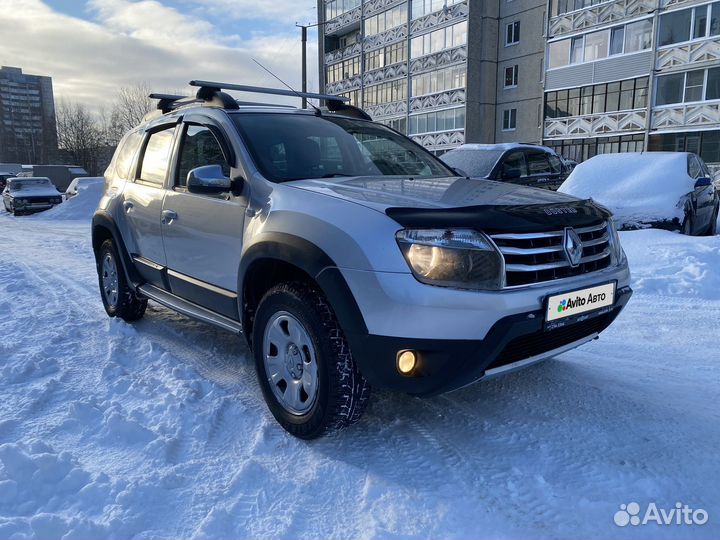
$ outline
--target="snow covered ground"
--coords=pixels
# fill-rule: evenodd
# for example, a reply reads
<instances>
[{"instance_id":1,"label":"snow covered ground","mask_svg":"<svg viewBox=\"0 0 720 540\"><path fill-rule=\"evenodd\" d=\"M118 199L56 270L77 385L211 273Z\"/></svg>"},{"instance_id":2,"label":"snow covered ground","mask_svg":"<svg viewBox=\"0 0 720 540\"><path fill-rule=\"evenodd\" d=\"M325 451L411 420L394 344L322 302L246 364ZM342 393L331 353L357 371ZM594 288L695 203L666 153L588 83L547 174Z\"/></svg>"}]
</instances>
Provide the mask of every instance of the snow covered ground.
<instances>
[{"instance_id":1,"label":"snow covered ground","mask_svg":"<svg viewBox=\"0 0 720 540\"><path fill-rule=\"evenodd\" d=\"M685 238L673 233L651 230L621 234L634 271L635 295L626 311L599 341L529 369L427 401L378 391L364 420L352 429L309 444L286 435L275 423L263 403L246 347L237 338L152 305L143 321L133 325L106 318L98 294L86 211L79 221L62 205L55 213L24 218L0 217L0 538L296 538L468 538L477 537L708 538L720 536L720 351L720 238ZM678 502L709 512L706 525L614 525L613 514L630 501L670 509Z\"/></svg>"}]
</instances>

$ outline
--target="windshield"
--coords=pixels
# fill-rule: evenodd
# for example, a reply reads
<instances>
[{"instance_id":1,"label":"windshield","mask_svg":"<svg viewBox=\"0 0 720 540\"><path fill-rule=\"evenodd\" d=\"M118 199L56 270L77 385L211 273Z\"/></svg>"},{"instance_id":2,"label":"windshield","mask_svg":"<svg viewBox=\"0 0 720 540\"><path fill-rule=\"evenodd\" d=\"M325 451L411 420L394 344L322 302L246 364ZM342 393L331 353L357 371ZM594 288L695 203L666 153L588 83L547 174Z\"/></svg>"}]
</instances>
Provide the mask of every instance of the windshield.
<instances>
[{"instance_id":1,"label":"windshield","mask_svg":"<svg viewBox=\"0 0 720 540\"><path fill-rule=\"evenodd\" d=\"M245 141L255 163L263 175L271 181L278 182L314 178L326 178L344 176L387 176L442 177L457 176L431 154L408 139L381 125L370 122L345 118L299 114L257 113L234 114L234 120Z\"/></svg>"},{"instance_id":2,"label":"windshield","mask_svg":"<svg viewBox=\"0 0 720 540\"><path fill-rule=\"evenodd\" d=\"M458 149L448 152L442 156L443 161L452 167L461 171L471 177L488 177L495 165L503 154L503 150L464 149Z\"/></svg>"},{"instance_id":3,"label":"windshield","mask_svg":"<svg viewBox=\"0 0 720 540\"><path fill-rule=\"evenodd\" d=\"M41 186L45 187L50 185L50 181L47 179L27 179L19 180L15 179L10 181L10 189L18 191L19 190L31 188Z\"/></svg>"}]
</instances>

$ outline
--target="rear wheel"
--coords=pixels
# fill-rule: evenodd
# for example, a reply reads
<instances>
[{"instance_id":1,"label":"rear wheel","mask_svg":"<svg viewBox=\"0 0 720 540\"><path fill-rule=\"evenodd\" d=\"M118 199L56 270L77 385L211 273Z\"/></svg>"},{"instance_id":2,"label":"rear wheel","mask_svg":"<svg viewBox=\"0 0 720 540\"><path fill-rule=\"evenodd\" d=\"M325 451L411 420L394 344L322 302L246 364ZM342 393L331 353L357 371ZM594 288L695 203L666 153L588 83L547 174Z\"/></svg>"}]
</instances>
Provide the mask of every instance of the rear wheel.
<instances>
[{"instance_id":1,"label":"rear wheel","mask_svg":"<svg viewBox=\"0 0 720 540\"><path fill-rule=\"evenodd\" d=\"M344 335L330 306L320 292L302 283L287 283L276 286L266 293L258 307L254 324L252 341L258 379L270 411L281 426L294 436L305 439L313 439L355 423L362 415L367 405L371 387L357 369Z\"/></svg>"},{"instance_id":2,"label":"rear wheel","mask_svg":"<svg viewBox=\"0 0 720 540\"><path fill-rule=\"evenodd\" d=\"M121 265L117 250L112 240L104 240L101 247L97 264L99 283L102 300L107 314L111 317L119 317L128 322L136 321L143 317L147 306L147 299L139 298L129 287Z\"/></svg>"}]
</instances>

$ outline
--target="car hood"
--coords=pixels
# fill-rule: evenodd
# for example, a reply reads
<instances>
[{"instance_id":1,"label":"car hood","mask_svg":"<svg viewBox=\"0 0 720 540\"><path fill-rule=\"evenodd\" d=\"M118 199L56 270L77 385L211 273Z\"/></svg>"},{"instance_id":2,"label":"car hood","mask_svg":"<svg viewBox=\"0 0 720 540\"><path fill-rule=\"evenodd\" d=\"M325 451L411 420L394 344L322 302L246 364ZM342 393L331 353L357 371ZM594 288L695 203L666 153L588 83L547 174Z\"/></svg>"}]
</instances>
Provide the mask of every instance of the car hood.
<instances>
[{"instance_id":1,"label":"car hood","mask_svg":"<svg viewBox=\"0 0 720 540\"><path fill-rule=\"evenodd\" d=\"M12 197L17 198L44 197L58 197L62 195L55 188L49 187L38 187L36 188L28 188L9 192Z\"/></svg>"},{"instance_id":2,"label":"car hood","mask_svg":"<svg viewBox=\"0 0 720 540\"><path fill-rule=\"evenodd\" d=\"M551 191L482 179L472 179L456 177L440 178L378 177L353 177L324 180L306 180L290 182L293 187L323 194L362 205L384 213L402 225L410 227L437 226L463 226L502 230L541 230L551 226L581 226L589 222L610 216L609 212L590 201Z\"/></svg>"}]
</instances>

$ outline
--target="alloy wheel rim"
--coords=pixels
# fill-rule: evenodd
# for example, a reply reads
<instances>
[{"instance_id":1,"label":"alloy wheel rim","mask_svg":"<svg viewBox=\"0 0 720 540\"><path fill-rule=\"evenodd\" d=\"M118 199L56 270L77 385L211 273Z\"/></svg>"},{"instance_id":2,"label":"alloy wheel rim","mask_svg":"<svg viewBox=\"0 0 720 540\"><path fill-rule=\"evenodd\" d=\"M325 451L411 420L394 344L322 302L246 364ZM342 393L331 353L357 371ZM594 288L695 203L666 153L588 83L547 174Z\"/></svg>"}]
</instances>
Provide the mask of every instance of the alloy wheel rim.
<instances>
[{"instance_id":1,"label":"alloy wheel rim","mask_svg":"<svg viewBox=\"0 0 720 540\"><path fill-rule=\"evenodd\" d=\"M316 350L308 332L299 320L288 312L282 311L272 315L265 328L263 343L263 353L265 372L268 383L275 397L284 409L294 415L306 414L315 404L319 388Z\"/></svg>"},{"instance_id":2,"label":"alloy wheel rim","mask_svg":"<svg viewBox=\"0 0 720 540\"><path fill-rule=\"evenodd\" d=\"M102 268L103 293L108 304L113 307L117 307L118 297L118 277L116 264L111 254L106 253L103 259Z\"/></svg>"}]
</instances>

